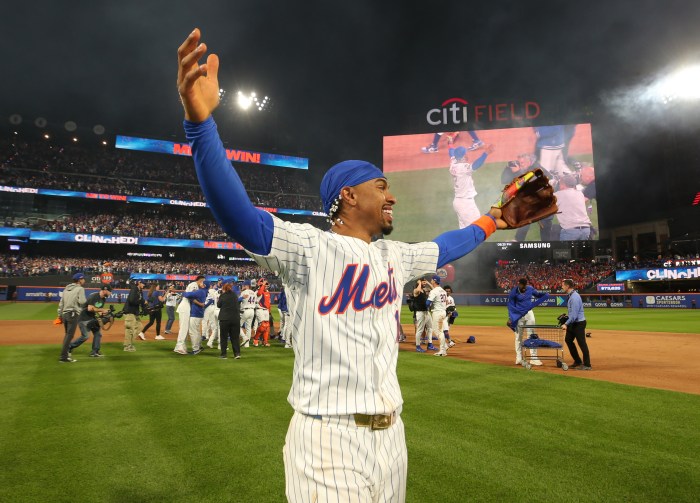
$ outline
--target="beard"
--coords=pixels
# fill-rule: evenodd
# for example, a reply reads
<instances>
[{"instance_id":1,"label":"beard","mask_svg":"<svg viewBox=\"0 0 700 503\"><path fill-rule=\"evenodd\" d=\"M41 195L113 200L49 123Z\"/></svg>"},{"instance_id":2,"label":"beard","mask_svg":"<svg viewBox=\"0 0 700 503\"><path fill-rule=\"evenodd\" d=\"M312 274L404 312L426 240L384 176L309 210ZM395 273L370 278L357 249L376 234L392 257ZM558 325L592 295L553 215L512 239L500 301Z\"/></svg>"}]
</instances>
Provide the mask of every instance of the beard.
<instances>
[{"instance_id":1,"label":"beard","mask_svg":"<svg viewBox=\"0 0 700 503\"><path fill-rule=\"evenodd\" d=\"M391 224L386 224L382 226L381 230L382 234L386 236L390 235L393 230L393 225Z\"/></svg>"}]
</instances>

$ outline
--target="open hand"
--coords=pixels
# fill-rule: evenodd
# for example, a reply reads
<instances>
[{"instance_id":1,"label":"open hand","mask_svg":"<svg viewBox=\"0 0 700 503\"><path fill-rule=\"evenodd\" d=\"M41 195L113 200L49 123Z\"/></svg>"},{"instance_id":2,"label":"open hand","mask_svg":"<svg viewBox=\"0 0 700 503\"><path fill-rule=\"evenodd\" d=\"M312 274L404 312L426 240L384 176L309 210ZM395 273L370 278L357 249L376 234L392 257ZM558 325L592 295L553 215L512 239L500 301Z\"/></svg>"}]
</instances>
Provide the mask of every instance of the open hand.
<instances>
[{"instance_id":1,"label":"open hand","mask_svg":"<svg viewBox=\"0 0 700 503\"><path fill-rule=\"evenodd\" d=\"M208 118L219 103L219 93L218 74L219 60L217 55L211 53L207 58L205 64L199 65L198 61L206 54L207 47L204 43L200 43L201 33L196 27L178 49L178 66L177 87L185 112L185 119L194 122L202 122Z\"/></svg>"}]
</instances>

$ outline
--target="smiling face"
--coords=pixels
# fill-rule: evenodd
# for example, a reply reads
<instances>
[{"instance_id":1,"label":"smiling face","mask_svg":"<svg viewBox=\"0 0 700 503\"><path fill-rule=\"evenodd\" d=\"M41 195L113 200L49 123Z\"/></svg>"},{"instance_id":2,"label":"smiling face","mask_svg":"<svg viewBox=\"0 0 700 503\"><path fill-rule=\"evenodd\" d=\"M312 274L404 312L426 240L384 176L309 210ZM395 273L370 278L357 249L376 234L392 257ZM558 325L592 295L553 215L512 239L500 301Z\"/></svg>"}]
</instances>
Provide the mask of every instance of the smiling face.
<instances>
[{"instance_id":1,"label":"smiling face","mask_svg":"<svg viewBox=\"0 0 700 503\"><path fill-rule=\"evenodd\" d=\"M389 185L387 180L383 178L375 178L351 188L356 192L356 199L357 221L367 230L370 235L375 236L380 234L389 235L393 229L393 205L397 203L396 199L389 190Z\"/></svg>"}]
</instances>

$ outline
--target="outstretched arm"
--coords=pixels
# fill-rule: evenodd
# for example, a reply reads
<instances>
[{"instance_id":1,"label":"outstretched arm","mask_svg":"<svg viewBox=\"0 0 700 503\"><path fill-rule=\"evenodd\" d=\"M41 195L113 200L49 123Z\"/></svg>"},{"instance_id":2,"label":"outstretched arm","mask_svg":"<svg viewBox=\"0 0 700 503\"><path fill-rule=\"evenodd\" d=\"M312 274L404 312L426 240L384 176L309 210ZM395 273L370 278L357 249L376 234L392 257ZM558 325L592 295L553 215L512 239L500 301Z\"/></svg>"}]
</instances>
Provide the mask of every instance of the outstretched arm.
<instances>
[{"instance_id":1,"label":"outstretched arm","mask_svg":"<svg viewBox=\"0 0 700 503\"><path fill-rule=\"evenodd\" d=\"M491 208L489 213L481 217L473 223L465 228L446 232L442 234L433 240L439 246L438 268L446 264L460 258L469 253L481 243L498 228L502 229L507 227L506 222L501 219L501 210L497 208Z\"/></svg>"},{"instance_id":2,"label":"outstretched arm","mask_svg":"<svg viewBox=\"0 0 700 503\"><path fill-rule=\"evenodd\" d=\"M254 207L250 201L240 179L228 159L211 114L219 102L219 91L218 76L219 58L214 54L209 54L205 64L199 65L198 60L206 54L206 45L200 42L201 35L199 29L195 29L178 49L178 72L177 85L185 113L185 130L192 147L192 151L198 178L206 199L216 220L226 232L247 249L257 254L268 255L271 249L273 225L272 217L267 213Z\"/></svg>"}]
</instances>

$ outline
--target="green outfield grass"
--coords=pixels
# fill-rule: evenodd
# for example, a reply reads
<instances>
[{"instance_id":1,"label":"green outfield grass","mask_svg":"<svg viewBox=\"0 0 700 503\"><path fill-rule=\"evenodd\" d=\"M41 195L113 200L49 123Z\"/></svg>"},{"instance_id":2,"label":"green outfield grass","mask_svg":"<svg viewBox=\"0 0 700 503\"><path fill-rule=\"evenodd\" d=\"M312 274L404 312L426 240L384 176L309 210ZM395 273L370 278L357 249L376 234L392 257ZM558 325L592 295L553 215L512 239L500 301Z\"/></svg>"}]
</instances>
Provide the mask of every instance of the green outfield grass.
<instances>
[{"instance_id":1,"label":"green outfield grass","mask_svg":"<svg viewBox=\"0 0 700 503\"><path fill-rule=\"evenodd\" d=\"M454 194L452 177L449 171L449 162L445 153L445 168L390 173L389 178L392 193L397 197L398 203L394 208L394 217L395 227L390 239L413 242L432 239L441 233L458 228L458 221L452 205ZM487 162L473 174L473 179L478 194L474 200L483 214L498 200L504 185L501 181L501 176L505 163L491 163ZM489 241L501 242L515 239L515 230L502 230L490 237ZM539 226L533 225L528 232L527 241L541 241ZM597 202L593 200L593 213L590 216L593 227L598 227ZM581 161L592 161L592 156L579 156Z\"/></svg>"},{"instance_id":2,"label":"green outfield grass","mask_svg":"<svg viewBox=\"0 0 700 503\"><path fill-rule=\"evenodd\" d=\"M602 308L585 310L589 330L600 329L657 332L700 333L700 310L674 309ZM20 302L18 303L0 303L0 320L53 320L56 316L57 303L31 302ZM459 316L456 321L456 325L476 326L502 326L506 329L507 312L505 307L468 306L458 306ZM540 324L556 324L556 317L567 310L563 308L535 308L536 321ZM412 314L405 305L401 314L401 321L405 324L412 323ZM278 322L277 310L273 308L273 314ZM163 323L168 318L163 311ZM120 310L121 306L117 304L115 309Z\"/></svg>"},{"instance_id":3,"label":"green outfield grass","mask_svg":"<svg viewBox=\"0 0 700 503\"><path fill-rule=\"evenodd\" d=\"M673 309L605 308L585 309L585 314L587 321L587 330L601 329L656 332L700 333L700 310ZM506 330L510 330L506 327L507 313L506 307L466 306L457 306L459 315L455 323L459 325L472 326L501 326ZM555 308L541 307L534 310L537 323L547 325L555 325L559 314L567 312L565 307ZM412 314L405 306L401 314L401 323L412 323Z\"/></svg>"},{"instance_id":4,"label":"green outfield grass","mask_svg":"<svg viewBox=\"0 0 700 503\"><path fill-rule=\"evenodd\" d=\"M291 410L285 399L291 382L293 354L279 347L245 349L241 360L219 360L211 350L195 357L174 355L171 344L139 343L137 353L124 353L118 343L104 346L105 359L87 359L88 347L76 349L77 364L58 364L58 346L12 346L0 348L0 378L4 386L0 414L0 502L77 502L107 501L120 502L192 501L284 502L282 448ZM431 358L412 352L400 353L399 370L405 401L404 411L409 455L408 502L521 501L696 501L700 486L700 428L700 396L573 378L567 374L524 372L520 369L448 359Z\"/></svg>"},{"instance_id":5,"label":"green outfield grass","mask_svg":"<svg viewBox=\"0 0 700 503\"><path fill-rule=\"evenodd\" d=\"M58 302L4 302L0 304L0 321L5 320L52 320L56 318ZM123 304L113 304L116 311L121 311ZM165 308L163 308L163 321L167 320ZM148 320L147 317L142 319Z\"/></svg>"}]
</instances>

